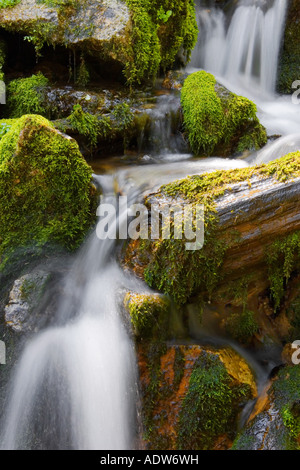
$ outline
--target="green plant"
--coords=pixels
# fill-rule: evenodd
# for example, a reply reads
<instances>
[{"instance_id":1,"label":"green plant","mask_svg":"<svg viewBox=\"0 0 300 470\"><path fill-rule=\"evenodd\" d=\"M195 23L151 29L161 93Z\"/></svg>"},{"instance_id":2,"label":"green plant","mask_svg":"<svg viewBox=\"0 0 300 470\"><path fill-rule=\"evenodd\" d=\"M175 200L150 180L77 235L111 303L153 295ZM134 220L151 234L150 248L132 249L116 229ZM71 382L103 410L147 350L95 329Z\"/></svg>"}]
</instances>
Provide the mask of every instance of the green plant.
<instances>
[{"instance_id":1,"label":"green plant","mask_svg":"<svg viewBox=\"0 0 300 470\"><path fill-rule=\"evenodd\" d=\"M72 114L67 118L70 122L72 126L79 134L84 136L88 138L89 143L92 149L97 146L98 137L106 138L108 134L111 129L111 123L109 118L91 114L83 111L81 105L78 104L74 106Z\"/></svg>"},{"instance_id":2,"label":"green plant","mask_svg":"<svg viewBox=\"0 0 300 470\"><path fill-rule=\"evenodd\" d=\"M90 81L90 77L89 72L86 65L85 60L83 55L81 55L80 62L79 70L78 75L76 80L76 84L85 88L89 82Z\"/></svg>"},{"instance_id":3,"label":"green plant","mask_svg":"<svg viewBox=\"0 0 300 470\"><path fill-rule=\"evenodd\" d=\"M300 232L298 231L289 235L283 239L278 239L273 242L268 249L267 256L267 261L269 269L269 275L271 295L274 302L274 309L277 310L284 295L286 283L287 283L293 270L299 265L300 259Z\"/></svg>"},{"instance_id":4,"label":"green plant","mask_svg":"<svg viewBox=\"0 0 300 470\"><path fill-rule=\"evenodd\" d=\"M259 327L253 312L246 309L239 313L234 313L229 316L226 320L226 325L225 323L226 330L230 335L233 338L239 342L246 344L250 341L254 334L259 331Z\"/></svg>"},{"instance_id":5,"label":"green plant","mask_svg":"<svg viewBox=\"0 0 300 470\"><path fill-rule=\"evenodd\" d=\"M166 323L170 306L170 302L161 296L152 294L134 294L128 293L125 297L124 304L129 312L130 316L136 335L140 337L147 338L155 337L155 341L157 341L159 337L164 337L166 334Z\"/></svg>"},{"instance_id":6,"label":"green plant","mask_svg":"<svg viewBox=\"0 0 300 470\"><path fill-rule=\"evenodd\" d=\"M159 23L161 22L166 23L172 15L173 14L172 10L170 10L164 11L163 6L162 8L162 4L157 12L157 22Z\"/></svg>"},{"instance_id":7,"label":"green plant","mask_svg":"<svg viewBox=\"0 0 300 470\"><path fill-rule=\"evenodd\" d=\"M153 81L159 71L160 67L165 70L169 67L173 66L176 56L182 47L186 52L187 60L197 40L198 35L198 31L195 14L194 0L125 0L131 12L133 28L130 37L128 60L126 64L124 72L128 82L131 85L140 84L147 80Z\"/></svg>"}]
</instances>

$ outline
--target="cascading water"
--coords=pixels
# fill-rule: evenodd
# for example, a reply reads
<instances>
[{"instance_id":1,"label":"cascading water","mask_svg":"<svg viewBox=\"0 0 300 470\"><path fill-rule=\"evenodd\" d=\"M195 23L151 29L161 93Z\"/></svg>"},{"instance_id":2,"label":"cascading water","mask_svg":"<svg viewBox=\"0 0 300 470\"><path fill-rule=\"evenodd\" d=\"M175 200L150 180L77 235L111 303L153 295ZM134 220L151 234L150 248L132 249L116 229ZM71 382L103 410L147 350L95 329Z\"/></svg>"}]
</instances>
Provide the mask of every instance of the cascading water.
<instances>
[{"instance_id":1,"label":"cascading water","mask_svg":"<svg viewBox=\"0 0 300 470\"><path fill-rule=\"evenodd\" d=\"M1 427L0 448L8 449L127 449L132 447L136 393L135 359L133 347L119 318L118 299L117 293L120 286L131 285L115 262L110 259L114 242L108 239L100 241L94 233L87 246L76 260L65 287L67 293L61 303L54 326L43 331L30 341L25 349L14 374L5 417Z\"/></svg>"},{"instance_id":2,"label":"cascading water","mask_svg":"<svg viewBox=\"0 0 300 470\"><path fill-rule=\"evenodd\" d=\"M286 12L287 0L275 0L272 6L268 8L266 0L243 0L238 3L227 31L226 26L227 19L225 13L219 9L207 10L199 5L197 14L200 33L198 44L193 53L191 66L202 68L226 79L231 83L250 89L259 89L263 94L275 92L276 79L278 66L278 59Z\"/></svg>"},{"instance_id":3,"label":"cascading water","mask_svg":"<svg viewBox=\"0 0 300 470\"><path fill-rule=\"evenodd\" d=\"M216 7L208 9L205 1L198 1L197 8L197 16L199 28L199 38L198 43L193 53L189 71L192 72L200 68L214 74L219 82L235 93L247 97L256 103L258 110L258 117L267 130L269 135L283 136L276 143L275 148L279 156L283 155L286 149L293 151L300 149L298 143L300 136L296 138L300 131L300 117L299 106L293 103L290 96L280 96L275 93L280 48L284 30L286 13L288 4L287 0L274 0L270 2L263 0L239 0L231 16L225 15L222 9ZM270 160L270 146L274 148L271 142L266 148L266 156L264 160L264 149L259 154L259 163ZM255 154L248 162L257 163Z\"/></svg>"}]
</instances>

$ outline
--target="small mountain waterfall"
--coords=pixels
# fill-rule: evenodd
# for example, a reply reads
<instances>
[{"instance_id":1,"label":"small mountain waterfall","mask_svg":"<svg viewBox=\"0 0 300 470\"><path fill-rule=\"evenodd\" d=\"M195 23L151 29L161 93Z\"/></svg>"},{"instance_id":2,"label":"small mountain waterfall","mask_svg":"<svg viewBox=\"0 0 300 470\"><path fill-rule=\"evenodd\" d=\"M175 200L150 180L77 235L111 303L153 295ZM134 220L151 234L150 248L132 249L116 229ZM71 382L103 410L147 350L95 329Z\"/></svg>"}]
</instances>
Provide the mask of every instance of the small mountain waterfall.
<instances>
[{"instance_id":1,"label":"small mountain waterfall","mask_svg":"<svg viewBox=\"0 0 300 470\"><path fill-rule=\"evenodd\" d=\"M257 89L262 93L274 93L275 89L278 64L278 58L285 19L287 4L287 0L274 0L270 7L265 0L241 0L234 12L228 28L226 28L227 19L225 13L219 9L209 10L198 5L198 21L200 33L198 44L193 54L191 65L202 68L226 79L230 82L251 90L253 88Z\"/></svg>"},{"instance_id":2,"label":"small mountain waterfall","mask_svg":"<svg viewBox=\"0 0 300 470\"><path fill-rule=\"evenodd\" d=\"M132 449L135 425L136 399L136 370L134 349L119 317L118 290L126 285L130 289L130 283L111 256L115 242L108 239L99 241L95 232L78 257L66 282L65 289L66 293L61 303L54 326L46 329L29 341L17 366L7 395L10 397L5 418L1 426L0 449L81 449L85 450L104 449ZM108 194L107 201L112 200Z\"/></svg>"},{"instance_id":3,"label":"small mountain waterfall","mask_svg":"<svg viewBox=\"0 0 300 470\"><path fill-rule=\"evenodd\" d=\"M249 164L264 163L299 149L300 135L300 117L299 106L293 102L291 96L280 96L276 94L275 90L281 41L284 33L285 21L288 4L288 0L239 0L231 11L226 13L219 7L208 8L206 0L197 0L197 17L199 28L199 38L198 43L193 53L189 71L192 72L199 68L213 73L219 81L231 91L247 97L256 103L259 119L266 128L269 136L277 136L276 141L270 143L256 155L252 155L248 160Z\"/></svg>"}]
</instances>

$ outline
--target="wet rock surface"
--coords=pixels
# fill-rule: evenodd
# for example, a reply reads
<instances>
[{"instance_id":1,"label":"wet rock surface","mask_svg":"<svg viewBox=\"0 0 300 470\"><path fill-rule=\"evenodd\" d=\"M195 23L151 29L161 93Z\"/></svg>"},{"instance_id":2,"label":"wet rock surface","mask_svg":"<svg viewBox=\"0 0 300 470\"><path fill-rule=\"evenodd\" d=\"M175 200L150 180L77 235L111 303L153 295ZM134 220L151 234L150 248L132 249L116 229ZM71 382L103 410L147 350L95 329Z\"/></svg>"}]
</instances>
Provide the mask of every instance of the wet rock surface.
<instances>
[{"instance_id":1,"label":"wet rock surface","mask_svg":"<svg viewBox=\"0 0 300 470\"><path fill-rule=\"evenodd\" d=\"M116 45L121 46L127 35L130 24L130 16L126 4L118 0L104 0L98 1L90 0L77 2L77 6L73 5L60 12L60 6L50 8L48 4L38 3L34 0L23 0L12 8L0 9L0 17L1 27L8 30L30 35L40 31L40 36L45 38L51 45L63 44L69 47L77 46L87 49L90 54L98 57L102 55L108 59L124 62L125 58L114 49Z\"/></svg>"},{"instance_id":2,"label":"wet rock surface","mask_svg":"<svg viewBox=\"0 0 300 470\"><path fill-rule=\"evenodd\" d=\"M25 275L15 281L12 289L9 295L9 301L5 308L5 318L6 324L12 328L13 330L18 332L31 330L34 326L35 323L31 317L35 308L39 305L43 293L46 288L47 282L49 279L49 274L45 272L38 272Z\"/></svg>"}]
</instances>

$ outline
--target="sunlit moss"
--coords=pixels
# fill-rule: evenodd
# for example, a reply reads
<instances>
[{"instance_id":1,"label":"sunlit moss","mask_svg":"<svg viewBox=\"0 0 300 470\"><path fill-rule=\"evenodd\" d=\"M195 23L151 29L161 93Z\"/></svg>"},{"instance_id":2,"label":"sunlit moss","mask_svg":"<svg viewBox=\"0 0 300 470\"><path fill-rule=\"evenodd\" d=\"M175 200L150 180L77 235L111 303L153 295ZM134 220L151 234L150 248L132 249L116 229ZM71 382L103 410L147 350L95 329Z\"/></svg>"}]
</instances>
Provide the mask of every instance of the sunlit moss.
<instances>
[{"instance_id":1,"label":"sunlit moss","mask_svg":"<svg viewBox=\"0 0 300 470\"><path fill-rule=\"evenodd\" d=\"M181 93L181 100L183 111L185 128L192 151L196 154L200 154L204 153L209 155L221 148L222 153L234 153L234 151L242 151L252 149L256 150L263 146L267 141L267 137L265 129L261 126L256 115L256 105L246 98L233 94L217 83L214 76L204 71L200 71L190 75L185 81Z\"/></svg>"}]
</instances>

